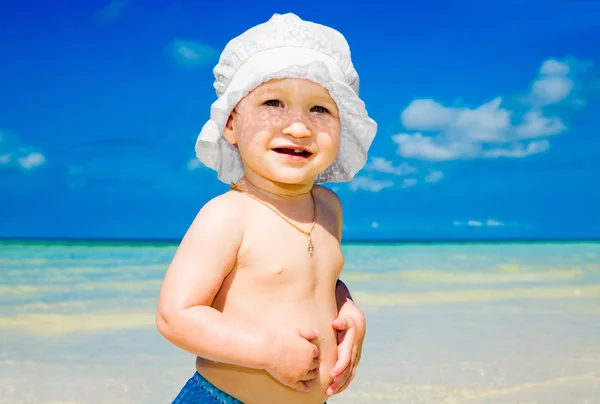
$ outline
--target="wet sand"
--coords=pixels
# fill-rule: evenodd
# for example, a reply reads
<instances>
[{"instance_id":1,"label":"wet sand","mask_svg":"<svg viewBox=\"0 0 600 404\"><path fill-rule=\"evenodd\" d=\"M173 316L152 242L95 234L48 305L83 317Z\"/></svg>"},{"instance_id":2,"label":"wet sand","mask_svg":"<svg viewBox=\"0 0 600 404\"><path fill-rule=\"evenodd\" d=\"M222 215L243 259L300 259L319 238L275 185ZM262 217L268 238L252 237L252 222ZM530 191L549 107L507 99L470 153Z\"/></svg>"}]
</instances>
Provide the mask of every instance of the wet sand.
<instances>
[{"instance_id":1,"label":"wet sand","mask_svg":"<svg viewBox=\"0 0 600 404\"><path fill-rule=\"evenodd\" d=\"M330 403L509 404L600 404L600 301L597 297L561 299L474 301L461 303L443 302L413 304L360 300L360 293L357 297L368 318L368 333L358 374L354 382L346 392L331 399ZM108 319L99 318L99 327L90 327L94 318L64 326L64 318L54 324L46 318L46 323L3 325L0 340L0 403L64 404L121 403L169 403L193 372L193 357L169 345L154 329L152 312L143 310L129 316L136 319L131 327L121 327L118 322L112 330L99 331Z\"/></svg>"}]
</instances>

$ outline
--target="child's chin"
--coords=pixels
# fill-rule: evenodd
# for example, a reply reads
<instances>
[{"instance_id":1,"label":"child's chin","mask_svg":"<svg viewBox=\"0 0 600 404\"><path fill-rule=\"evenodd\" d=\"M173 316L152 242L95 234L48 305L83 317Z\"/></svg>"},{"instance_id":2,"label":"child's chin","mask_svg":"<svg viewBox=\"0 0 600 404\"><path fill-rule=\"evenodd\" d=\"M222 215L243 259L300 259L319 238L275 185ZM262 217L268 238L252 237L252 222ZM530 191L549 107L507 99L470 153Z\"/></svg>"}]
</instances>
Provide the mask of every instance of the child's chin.
<instances>
[{"instance_id":1,"label":"child's chin","mask_svg":"<svg viewBox=\"0 0 600 404\"><path fill-rule=\"evenodd\" d=\"M311 173L307 172L279 172L271 178L276 182L284 184L305 184L314 181L315 175Z\"/></svg>"}]
</instances>

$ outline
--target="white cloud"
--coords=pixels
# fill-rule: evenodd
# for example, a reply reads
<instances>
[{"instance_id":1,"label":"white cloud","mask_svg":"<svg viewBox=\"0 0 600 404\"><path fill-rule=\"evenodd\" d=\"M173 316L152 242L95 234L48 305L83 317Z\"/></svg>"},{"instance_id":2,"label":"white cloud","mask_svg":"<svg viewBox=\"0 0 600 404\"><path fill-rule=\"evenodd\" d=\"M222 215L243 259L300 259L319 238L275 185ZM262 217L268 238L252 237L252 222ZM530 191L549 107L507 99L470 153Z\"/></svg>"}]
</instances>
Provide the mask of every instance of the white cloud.
<instances>
[{"instance_id":1,"label":"white cloud","mask_svg":"<svg viewBox=\"0 0 600 404\"><path fill-rule=\"evenodd\" d=\"M479 152L479 146L465 142L456 142L446 141L439 138L424 136L421 133L409 134L404 133L392 136L392 140L398 144L398 153L405 158L411 158L424 160L439 161L455 160L467 156L475 157Z\"/></svg>"},{"instance_id":2,"label":"white cloud","mask_svg":"<svg viewBox=\"0 0 600 404\"><path fill-rule=\"evenodd\" d=\"M553 59L549 59L542 64L537 79L532 83L531 94L533 100L541 105L554 104L564 100L571 92L574 86L574 82L568 75L571 71L569 64Z\"/></svg>"},{"instance_id":3,"label":"white cloud","mask_svg":"<svg viewBox=\"0 0 600 404\"><path fill-rule=\"evenodd\" d=\"M541 111L531 110L524 115L522 123L515 127L515 133L517 138L524 139L546 136L553 136L559 134L567 129L565 125L560 118L554 117L544 117Z\"/></svg>"},{"instance_id":4,"label":"white cloud","mask_svg":"<svg viewBox=\"0 0 600 404\"><path fill-rule=\"evenodd\" d=\"M487 226L503 226L504 224L500 222L490 219L488 219L486 223Z\"/></svg>"},{"instance_id":5,"label":"white cloud","mask_svg":"<svg viewBox=\"0 0 600 404\"><path fill-rule=\"evenodd\" d=\"M433 183L441 181L444 177L443 172L439 171L434 171L425 177L425 181L431 183Z\"/></svg>"},{"instance_id":6,"label":"white cloud","mask_svg":"<svg viewBox=\"0 0 600 404\"><path fill-rule=\"evenodd\" d=\"M376 180L368 177L360 176L355 178L349 182L349 186L352 191L363 190L374 192L378 192L386 188L394 186L392 181Z\"/></svg>"},{"instance_id":7,"label":"white cloud","mask_svg":"<svg viewBox=\"0 0 600 404\"><path fill-rule=\"evenodd\" d=\"M169 53L178 64L183 67L189 67L191 68L209 64L214 62L218 56L218 51L214 48L201 42L180 40L177 39L172 41L167 47Z\"/></svg>"},{"instance_id":8,"label":"white cloud","mask_svg":"<svg viewBox=\"0 0 600 404\"><path fill-rule=\"evenodd\" d=\"M404 179L403 180L402 185L404 188L408 188L413 186L417 184L418 180L414 178L406 178Z\"/></svg>"},{"instance_id":9,"label":"white cloud","mask_svg":"<svg viewBox=\"0 0 600 404\"><path fill-rule=\"evenodd\" d=\"M570 69L568 64L558 61L555 59L549 59L543 63L540 69L540 74L545 76L558 75L565 75L569 73Z\"/></svg>"},{"instance_id":10,"label":"white cloud","mask_svg":"<svg viewBox=\"0 0 600 404\"><path fill-rule=\"evenodd\" d=\"M401 113L401 119L404 126L409 130L428 130L433 131L440 130L446 127L454 121L454 112L449 108L443 106L431 99L419 99L414 101Z\"/></svg>"},{"instance_id":11,"label":"white cloud","mask_svg":"<svg viewBox=\"0 0 600 404\"><path fill-rule=\"evenodd\" d=\"M463 159L490 158L522 158L548 150L550 142L546 139L538 141L527 141L533 138L545 138L559 135L569 129L559 116L548 116L544 107L560 103L572 97L578 84L577 72L586 70L589 66L577 60L570 58L562 61L551 59L546 60L539 69L537 77L532 81L529 93L525 100L525 111L505 106L503 97L497 97L475 108L462 106L458 107L445 106L431 99L420 99L412 101L401 114L402 125L410 132L395 135L391 138L398 146L398 154L406 158L434 161L445 161Z\"/></svg>"},{"instance_id":12,"label":"white cloud","mask_svg":"<svg viewBox=\"0 0 600 404\"><path fill-rule=\"evenodd\" d=\"M544 77L540 78L533 83L532 90L532 94L542 105L549 104L555 104L565 99L569 94L573 88L573 81L567 77L560 76L556 77Z\"/></svg>"},{"instance_id":13,"label":"white cloud","mask_svg":"<svg viewBox=\"0 0 600 404\"><path fill-rule=\"evenodd\" d=\"M374 221L373 223L372 221L371 227L377 229L375 228L379 228L379 226L378 222Z\"/></svg>"},{"instance_id":14,"label":"white cloud","mask_svg":"<svg viewBox=\"0 0 600 404\"><path fill-rule=\"evenodd\" d=\"M452 221L455 226L466 226L464 225L471 227L484 227L482 226L493 227L504 226L504 224L498 221L491 219L486 220L488 221L483 222L479 220L469 220L466 222L456 220Z\"/></svg>"},{"instance_id":15,"label":"white cloud","mask_svg":"<svg viewBox=\"0 0 600 404\"><path fill-rule=\"evenodd\" d=\"M26 169L30 169L40 165L44 164L45 160L45 156L38 152L31 152L25 156L18 159L19 164Z\"/></svg>"},{"instance_id":16,"label":"white cloud","mask_svg":"<svg viewBox=\"0 0 600 404\"><path fill-rule=\"evenodd\" d=\"M384 158L378 157L373 157L369 163L365 167L365 169L372 171L396 175L400 176L412 173L418 170L414 167L410 166L408 163L404 162L398 166L394 166L392 162Z\"/></svg>"},{"instance_id":17,"label":"white cloud","mask_svg":"<svg viewBox=\"0 0 600 404\"><path fill-rule=\"evenodd\" d=\"M523 158L527 156L544 152L549 149L549 143L546 139L538 141L531 141L525 146L520 143L514 143L507 148L497 148L484 151L483 156L487 158L496 158L500 157L515 158Z\"/></svg>"},{"instance_id":18,"label":"white cloud","mask_svg":"<svg viewBox=\"0 0 600 404\"><path fill-rule=\"evenodd\" d=\"M402 123L408 130L427 131L442 131L447 133L449 142L469 140L476 142L485 141L494 142L503 140L510 125L510 111L501 107L502 98L498 97L474 109L463 107L446 107L432 100L415 100L408 106L402 114Z\"/></svg>"},{"instance_id":19,"label":"white cloud","mask_svg":"<svg viewBox=\"0 0 600 404\"><path fill-rule=\"evenodd\" d=\"M26 170L30 170L42 165L46 162L46 157L40 152L22 143L19 138L6 132L0 132L0 166L11 166L16 165Z\"/></svg>"},{"instance_id":20,"label":"white cloud","mask_svg":"<svg viewBox=\"0 0 600 404\"><path fill-rule=\"evenodd\" d=\"M189 160L187 164L187 168L189 171L193 171L201 167L202 165L202 163L197 158L193 158Z\"/></svg>"},{"instance_id":21,"label":"white cloud","mask_svg":"<svg viewBox=\"0 0 600 404\"><path fill-rule=\"evenodd\" d=\"M396 165L391 161L381 157L373 157L364 168L368 171L387 174L390 179L385 181L372 179L368 177L359 177L349 184L350 188L355 191L360 189L377 192L385 188L393 186L396 183L395 178L399 176L405 176L411 174L417 173L419 170L405 162ZM424 177L424 180L431 183L439 181L444 177L442 171L433 171ZM415 186L419 181L417 178L412 177L408 178L403 178L399 185L403 188L409 188ZM394 177L389 177L391 174Z\"/></svg>"}]
</instances>

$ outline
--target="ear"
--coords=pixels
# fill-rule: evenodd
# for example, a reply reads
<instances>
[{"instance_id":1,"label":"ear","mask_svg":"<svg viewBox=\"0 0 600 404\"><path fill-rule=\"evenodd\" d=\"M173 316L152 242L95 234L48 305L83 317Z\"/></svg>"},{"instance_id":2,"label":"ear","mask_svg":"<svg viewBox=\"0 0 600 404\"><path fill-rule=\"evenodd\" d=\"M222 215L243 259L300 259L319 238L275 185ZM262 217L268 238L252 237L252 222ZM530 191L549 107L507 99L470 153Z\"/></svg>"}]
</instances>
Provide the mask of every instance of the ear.
<instances>
[{"instance_id":1,"label":"ear","mask_svg":"<svg viewBox=\"0 0 600 404\"><path fill-rule=\"evenodd\" d=\"M229 116L223 132L223 136L230 144L235 145L237 142L235 137L234 122L234 113L232 112Z\"/></svg>"}]
</instances>

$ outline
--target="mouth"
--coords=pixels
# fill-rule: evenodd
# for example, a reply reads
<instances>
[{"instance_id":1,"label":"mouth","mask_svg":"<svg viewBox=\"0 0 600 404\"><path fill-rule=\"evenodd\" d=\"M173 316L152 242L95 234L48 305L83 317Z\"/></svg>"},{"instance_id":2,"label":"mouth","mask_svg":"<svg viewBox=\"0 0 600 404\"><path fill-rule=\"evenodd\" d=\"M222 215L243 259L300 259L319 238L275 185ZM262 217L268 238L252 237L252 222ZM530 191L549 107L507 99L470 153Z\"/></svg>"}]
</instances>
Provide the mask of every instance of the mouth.
<instances>
[{"instance_id":1,"label":"mouth","mask_svg":"<svg viewBox=\"0 0 600 404\"><path fill-rule=\"evenodd\" d=\"M276 152L276 153L290 156L295 157L301 157L306 158L311 157L312 153L304 149L300 148L275 148L272 150Z\"/></svg>"}]
</instances>

